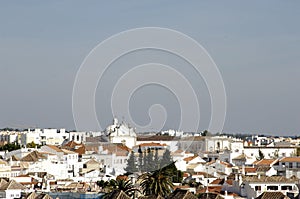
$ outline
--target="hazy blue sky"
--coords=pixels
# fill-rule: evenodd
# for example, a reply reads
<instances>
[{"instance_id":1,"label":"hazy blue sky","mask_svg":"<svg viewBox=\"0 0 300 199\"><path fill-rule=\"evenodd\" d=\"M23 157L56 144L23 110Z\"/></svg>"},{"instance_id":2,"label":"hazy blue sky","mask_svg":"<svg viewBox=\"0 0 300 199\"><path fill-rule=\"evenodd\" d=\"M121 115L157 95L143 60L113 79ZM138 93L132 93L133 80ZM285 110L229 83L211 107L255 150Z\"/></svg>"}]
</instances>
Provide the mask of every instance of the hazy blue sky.
<instances>
[{"instance_id":1,"label":"hazy blue sky","mask_svg":"<svg viewBox=\"0 0 300 199\"><path fill-rule=\"evenodd\" d=\"M22 128L31 126L75 129L72 114L72 90L76 73L85 57L97 44L113 34L132 28L151 26L170 28L183 32L196 40L205 47L218 66L225 84L228 103L224 132L269 133L287 135L300 135L300 94L299 90L300 70L300 1L294 1L217 1L139 1L110 1L106 3L98 1L71 1L1 1L0 6L0 90L1 94L0 113L0 127L17 127ZM177 128L179 115L177 102L167 91L153 87L137 92L131 104L134 108L132 115L141 124L148 123L147 108L149 104L162 102L170 112L165 128ZM97 113L102 116L98 118L104 127L112 120L106 93L111 89L112 82L100 85L97 94ZM191 81L200 88L197 94L201 103L201 128L205 129L210 116L208 94L202 79L197 82L191 75ZM121 64L128 63L128 59L114 66L108 76L119 73ZM144 56L158 53L144 52ZM187 75L190 69L184 69Z\"/></svg>"}]
</instances>

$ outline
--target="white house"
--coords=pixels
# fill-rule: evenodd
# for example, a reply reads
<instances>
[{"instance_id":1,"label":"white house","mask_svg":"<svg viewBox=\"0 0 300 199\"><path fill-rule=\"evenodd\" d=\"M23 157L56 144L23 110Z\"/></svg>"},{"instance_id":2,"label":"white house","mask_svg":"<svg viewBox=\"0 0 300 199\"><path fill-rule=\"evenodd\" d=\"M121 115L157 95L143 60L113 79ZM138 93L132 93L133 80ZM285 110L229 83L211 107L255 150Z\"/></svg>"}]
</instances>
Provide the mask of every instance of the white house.
<instances>
[{"instance_id":1,"label":"white house","mask_svg":"<svg viewBox=\"0 0 300 199\"><path fill-rule=\"evenodd\" d=\"M280 159L279 158L279 163L277 169L279 174L283 175L288 178L292 177L290 176L295 176L299 178L300 178L300 157L285 157Z\"/></svg>"},{"instance_id":2,"label":"white house","mask_svg":"<svg viewBox=\"0 0 300 199\"><path fill-rule=\"evenodd\" d=\"M0 199L10 199L19 198L21 197L21 193L24 189L25 191L25 187L22 185L13 180L11 180L8 182L2 179L0 181Z\"/></svg>"},{"instance_id":3,"label":"white house","mask_svg":"<svg viewBox=\"0 0 300 199\"><path fill-rule=\"evenodd\" d=\"M245 197L248 199L256 198L264 192L268 191L269 192L273 192L271 191L277 192L279 191L286 195L290 194L294 196L298 195L299 191L299 190L296 184L297 184L297 180L295 179L288 179L282 176L272 176L270 177L257 175L259 176L244 176L244 177L235 175L237 176L236 177L234 181L232 186L224 186L223 189L224 190L236 193L243 197Z\"/></svg>"},{"instance_id":4,"label":"white house","mask_svg":"<svg viewBox=\"0 0 300 199\"><path fill-rule=\"evenodd\" d=\"M279 146L275 147L267 147L259 146L261 147L255 146L245 146L244 149L244 153L246 156L255 158L258 157L259 151L260 149L263 154L264 154L264 158L271 159L271 158L286 157L290 157L295 155L298 148L294 147L287 146L283 147Z\"/></svg>"}]
</instances>

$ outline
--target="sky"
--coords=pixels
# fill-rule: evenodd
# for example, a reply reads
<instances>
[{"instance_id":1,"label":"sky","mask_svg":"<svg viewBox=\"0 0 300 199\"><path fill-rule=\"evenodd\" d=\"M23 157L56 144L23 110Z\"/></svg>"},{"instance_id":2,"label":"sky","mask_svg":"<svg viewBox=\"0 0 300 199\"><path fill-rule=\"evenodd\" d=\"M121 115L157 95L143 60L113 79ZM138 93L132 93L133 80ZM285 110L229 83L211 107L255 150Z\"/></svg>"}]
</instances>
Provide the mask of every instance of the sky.
<instances>
[{"instance_id":1,"label":"sky","mask_svg":"<svg viewBox=\"0 0 300 199\"><path fill-rule=\"evenodd\" d=\"M167 28L182 32L195 40L205 48L216 64L223 78L227 99L227 109L223 132L232 133L245 133L279 135L299 135L300 123L300 94L299 90L300 70L300 28L299 24L300 14L300 1L253 1L249 2L231 1L222 2L212 1L125 1L71 1L1 1L0 6L0 127L25 128L31 127L48 128L65 128L71 130L76 128L73 118L72 107L72 92L77 72L86 57L98 44L111 36L130 29L146 27L158 27ZM199 130L206 130L211 116L209 93L203 79L195 75L189 65L175 56L155 50L145 50L140 52L131 53L112 64L99 83L95 97L96 112L102 129L112 122L113 115L111 111L111 92L118 79L128 70L137 63L160 62L169 64L186 76L194 88L199 102L201 118ZM180 120L180 101L168 89L155 85L149 85L139 89L133 94L129 104L132 118L137 124L144 125L149 123L148 109L153 104L162 104L167 112L167 119L163 129L178 129ZM129 121L121 115L115 115L121 120ZM100 130L95 126L91 126L89 130ZM186 131L191 129L180 129Z\"/></svg>"}]
</instances>

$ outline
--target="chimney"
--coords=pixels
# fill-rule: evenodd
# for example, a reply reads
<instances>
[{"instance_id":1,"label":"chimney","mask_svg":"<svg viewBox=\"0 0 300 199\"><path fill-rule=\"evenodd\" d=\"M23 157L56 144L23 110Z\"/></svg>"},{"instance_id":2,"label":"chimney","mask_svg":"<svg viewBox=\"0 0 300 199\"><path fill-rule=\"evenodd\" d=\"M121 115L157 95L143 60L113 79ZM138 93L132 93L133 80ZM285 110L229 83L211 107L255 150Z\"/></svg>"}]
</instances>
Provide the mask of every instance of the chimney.
<instances>
[{"instance_id":1,"label":"chimney","mask_svg":"<svg viewBox=\"0 0 300 199\"><path fill-rule=\"evenodd\" d=\"M242 175L239 175L239 185L243 184L242 183Z\"/></svg>"},{"instance_id":2,"label":"chimney","mask_svg":"<svg viewBox=\"0 0 300 199\"><path fill-rule=\"evenodd\" d=\"M242 175L245 175L245 165L242 165Z\"/></svg>"}]
</instances>

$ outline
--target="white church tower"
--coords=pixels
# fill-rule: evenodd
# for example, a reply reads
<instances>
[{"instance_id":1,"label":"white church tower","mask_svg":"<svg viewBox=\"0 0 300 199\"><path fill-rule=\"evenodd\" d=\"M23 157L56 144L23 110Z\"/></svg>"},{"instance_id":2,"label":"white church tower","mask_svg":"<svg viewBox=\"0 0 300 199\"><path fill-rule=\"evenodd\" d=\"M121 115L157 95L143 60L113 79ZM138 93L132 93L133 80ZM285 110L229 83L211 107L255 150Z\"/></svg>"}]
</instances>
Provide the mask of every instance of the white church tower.
<instances>
[{"instance_id":1,"label":"white church tower","mask_svg":"<svg viewBox=\"0 0 300 199\"><path fill-rule=\"evenodd\" d=\"M117 118L114 118L113 120L113 124L107 127L106 130L106 134L108 135L110 144L111 143L121 143L125 145L130 148L131 148L136 145L136 136L137 138L134 128L130 127L129 126L129 125L123 122L121 123L119 123Z\"/></svg>"}]
</instances>

